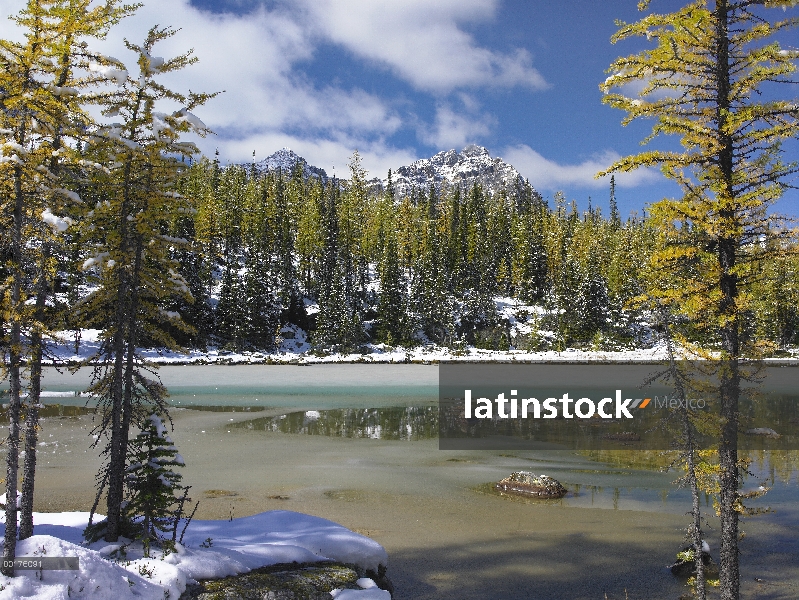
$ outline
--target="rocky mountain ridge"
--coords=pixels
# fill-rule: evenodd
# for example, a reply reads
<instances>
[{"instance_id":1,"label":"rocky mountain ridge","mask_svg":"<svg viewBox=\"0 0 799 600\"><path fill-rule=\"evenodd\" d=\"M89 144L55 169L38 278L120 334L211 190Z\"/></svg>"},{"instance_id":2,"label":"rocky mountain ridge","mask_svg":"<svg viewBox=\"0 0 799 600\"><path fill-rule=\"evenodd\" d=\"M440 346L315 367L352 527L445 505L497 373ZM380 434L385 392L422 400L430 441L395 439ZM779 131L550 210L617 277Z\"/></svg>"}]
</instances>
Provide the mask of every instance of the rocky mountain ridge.
<instances>
[{"instance_id":1,"label":"rocky mountain ridge","mask_svg":"<svg viewBox=\"0 0 799 600\"><path fill-rule=\"evenodd\" d=\"M480 184L484 190L492 194L504 189L512 196L523 194L527 184L517 169L500 158L492 158L486 148L472 144L459 152L454 149L440 152L430 158L418 160L408 165L392 169L392 185L397 199L411 196L412 192L427 194L432 186L439 192L445 187L459 187L464 190L468 190L476 183ZM255 165L263 172L273 171L279 169L291 173L298 162L302 166L304 177L320 177L324 183L328 178L324 169L309 165L306 160L289 149L284 148ZM388 186L388 178L377 178L369 180L370 192L384 192ZM531 186L527 193L538 194Z\"/></svg>"},{"instance_id":2,"label":"rocky mountain ridge","mask_svg":"<svg viewBox=\"0 0 799 600\"><path fill-rule=\"evenodd\" d=\"M504 188L511 193L523 189L526 182L516 168L499 158L492 158L486 148L472 144L458 152L454 149L440 152L428 159L417 160L410 165L400 167L392 172L392 180L396 197L401 198L410 195L413 189L426 192L433 186L439 191L443 186L456 187L468 190L476 183L480 184L486 191L493 194ZM380 188L385 189L388 181L384 178L380 183Z\"/></svg>"},{"instance_id":3,"label":"rocky mountain ridge","mask_svg":"<svg viewBox=\"0 0 799 600\"><path fill-rule=\"evenodd\" d=\"M289 148L284 148L255 164L260 173L265 173L280 170L284 173L292 174L297 164L301 166L304 178L319 177L325 184L328 179L326 171L322 168L310 165L307 163L306 159L298 155Z\"/></svg>"}]
</instances>

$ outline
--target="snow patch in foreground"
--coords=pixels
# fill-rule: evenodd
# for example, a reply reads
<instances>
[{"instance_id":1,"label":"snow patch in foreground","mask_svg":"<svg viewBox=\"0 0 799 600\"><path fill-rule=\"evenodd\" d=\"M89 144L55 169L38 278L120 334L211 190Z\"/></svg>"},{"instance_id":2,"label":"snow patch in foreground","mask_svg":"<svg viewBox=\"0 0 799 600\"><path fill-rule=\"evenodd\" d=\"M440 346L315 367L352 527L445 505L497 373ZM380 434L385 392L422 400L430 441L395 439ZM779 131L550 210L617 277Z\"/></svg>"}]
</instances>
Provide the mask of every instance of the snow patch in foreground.
<instances>
[{"instance_id":1,"label":"snow patch in foreground","mask_svg":"<svg viewBox=\"0 0 799 600\"><path fill-rule=\"evenodd\" d=\"M27 598L39 600L57 600L95 598L162 600L167 597L177 599L191 581L202 579L213 579L246 572L258 567L290 562L316 562L326 560L355 564L365 569L378 570L379 565L388 565L387 553L378 543L326 519L289 511L271 511L230 521L192 521L177 552L163 556L154 552L151 558L144 558L140 543L128 546L124 557L118 556L122 543L110 545L102 540L87 546L82 541L82 532L88 521L88 513L34 513L36 535L17 544L17 556L78 556L80 565L77 571L18 571L14 578L0 577L0 600ZM390 594L376 587L370 579L361 579L357 584L363 589L336 591L336 598L350 600L389 600Z\"/></svg>"}]
</instances>

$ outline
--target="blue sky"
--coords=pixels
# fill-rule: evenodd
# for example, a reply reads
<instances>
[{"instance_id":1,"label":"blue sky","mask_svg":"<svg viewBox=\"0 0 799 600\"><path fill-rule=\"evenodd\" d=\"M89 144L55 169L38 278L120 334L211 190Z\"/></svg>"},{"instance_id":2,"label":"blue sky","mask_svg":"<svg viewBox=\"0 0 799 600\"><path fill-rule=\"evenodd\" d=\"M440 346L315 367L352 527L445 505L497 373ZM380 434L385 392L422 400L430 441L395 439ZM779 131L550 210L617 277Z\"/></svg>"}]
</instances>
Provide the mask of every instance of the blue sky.
<instances>
[{"instance_id":1,"label":"blue sky","mask_svg":"<svg viewBox=\"0 0 799 600\"><path fill-rule=\"evenodd\" d=\"M598 84L606 78L605 70L616 57L643 49L645 40L611 45L615 19L631 21L641 17L633 0L163 0L144 0L145 6L113 31L103 49L124 60L129 58L119 42L122 36L138 41L153 23L181 27L182 31L159 50L166 56L193 47L200 62L172 78L174 88L226 92L196 112L217 133L199 144L208 155L218 148L223 161L236 162L264 158L284 145L331 173L346 176L348 158L357 147L371 176L385 177L386 171L441 151L476 142L511 163L548 199L559 189L584 207L590 195L595 205L607 207L609 182L594 180L594 173L622 155L639 151L652 123L619 124L623 114L602 104ZM657 172L641 171L617 177L617 198L624 213L679 191ZM795 192L780 203L781 210L799 215L799 196ZM683 4L678 0L652 0L657 12L671 11ZM23 0L3 0L5 13ZM789 147L793 159L799 158L799 143ZM782 92L799 97L795 86Z\"/></svg>"}]
</instances>

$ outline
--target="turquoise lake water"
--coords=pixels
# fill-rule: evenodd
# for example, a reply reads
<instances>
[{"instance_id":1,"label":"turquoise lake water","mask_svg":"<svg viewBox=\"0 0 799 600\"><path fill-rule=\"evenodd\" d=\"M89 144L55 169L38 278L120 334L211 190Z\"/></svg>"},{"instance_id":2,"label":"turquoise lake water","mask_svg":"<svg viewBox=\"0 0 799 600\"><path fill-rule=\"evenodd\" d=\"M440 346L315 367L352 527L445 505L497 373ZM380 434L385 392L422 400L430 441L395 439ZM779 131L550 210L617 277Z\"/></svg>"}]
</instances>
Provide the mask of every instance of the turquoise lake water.
<instances>
[{"instance_id":1,"label":"turquoise lake water","mask_svg":"<svg viewBox=\"0 0 799 600\"><path fill-rule=\"evenodd\" d=\"M289 434L298 444L304 436L325 436L411 442L437 437L439 367L435 365L395 365L323 364L308 366L279 365L187 366L163 366L157 372L170 393L169 402L173 407L207 411L252 412L252 419L236 419L234 429ZM603 463L569 451L549 451L537 454L538 461L528 452L520 452L532 466L544 464L553 475L568 481L576 492L565 499L565 503L575 506L630 507L657 510L683 510L688 493L673 486L674 474L639 468L653 458L630 448L616 453L597 453L592 457L613 463ZM781 515L791 519L799 513L796 453L755 452L745 487L763 483L773 488L768 497L768 505L781 507ZM92 399L77 395L90 384L91 371L87 369L72 373L46 369L42 398L47 405L93 406ZM786 392L797 370L790 369L787 375L773 378L778 390Z\"/></svg>"}]
</instances>

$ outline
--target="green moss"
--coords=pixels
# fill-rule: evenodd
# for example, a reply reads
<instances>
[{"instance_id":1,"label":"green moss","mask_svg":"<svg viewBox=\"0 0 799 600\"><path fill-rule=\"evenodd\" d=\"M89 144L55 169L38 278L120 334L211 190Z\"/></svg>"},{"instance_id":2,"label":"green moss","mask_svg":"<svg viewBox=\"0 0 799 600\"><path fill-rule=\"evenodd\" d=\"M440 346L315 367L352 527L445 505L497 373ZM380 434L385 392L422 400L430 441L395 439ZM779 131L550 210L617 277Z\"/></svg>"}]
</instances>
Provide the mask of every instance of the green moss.
<instances>
[{"instance_id":1,"label":"green moss","mask_svg":"<svg viewBox=\"0 0 799 600\"><path fill-rule=\"evenodd\" d=\"M219 580L203 582L193 590L183 595L183 599L210 600L261 600L266 597L282 600L303 600L329 597L329 591L341 588L357 589L356 581L361 575L352 567L347 565L326 563L305 563L307 564L275 565L254 570L248 573Z\"/></svg>"}]
</instances>

